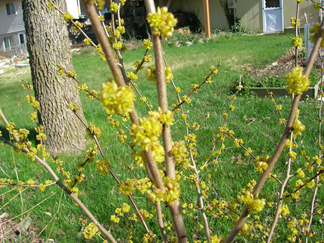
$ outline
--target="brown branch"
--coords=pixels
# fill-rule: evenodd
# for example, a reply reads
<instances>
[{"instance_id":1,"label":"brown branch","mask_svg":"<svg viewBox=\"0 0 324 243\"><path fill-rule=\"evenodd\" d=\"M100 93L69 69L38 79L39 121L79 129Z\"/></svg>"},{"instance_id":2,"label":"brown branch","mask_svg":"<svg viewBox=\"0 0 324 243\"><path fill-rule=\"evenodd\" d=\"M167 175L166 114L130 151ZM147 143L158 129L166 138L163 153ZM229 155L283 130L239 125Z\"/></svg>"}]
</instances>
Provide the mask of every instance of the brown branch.
<instances>
[{"instance_id":1,"label":"brown branch","mask_svg":"<svg viewBox=\"0 0 324 243\"><path fill-rule=\"evenodd\" d=\"M92 24L93 29L101 45L109 66L115 79L117 85L120 87L126 86L115 59L114 54L98 18L96 12L94 5L85 0L82 0L83 5ZM159 170L156 163L153 157L152 152L149 148L148 151L145 151L145 155L147 163L147 167L148 169L147 173L152 176L154 182L156 187L161 190L165 191L164 185L161 177L159 173ZM133 112L130 112L130 117L133 124L139 125L138 115L134 106Z\"/></svg>"},{"instance_id":2,"label":"brown branch","mask_svg":"<svg viewBox=\"0 0 324 243\"><path fill-rule=\"evenodd\" d=\"M159 105L163 113L169 111L168 106L167 93L165 76L165 72L163 52L162 41L160 36L153 35L152 39L153 43L155 58L156 72L156 77L158 93ZM170 213L172 218L178 240L179 243L187 243L187 234L183 219L180 204L178 200L172 204L169 204ZM172 144L171 131L170 126L164 125L163 128L162 134L164 150L165 150L166 174L168 176L175 178L175 165L173 160L170 154L172 148ZM153 0L145 0L145 5L148 13L155 13L155 5Z\"/></svg>"}]
</instances>

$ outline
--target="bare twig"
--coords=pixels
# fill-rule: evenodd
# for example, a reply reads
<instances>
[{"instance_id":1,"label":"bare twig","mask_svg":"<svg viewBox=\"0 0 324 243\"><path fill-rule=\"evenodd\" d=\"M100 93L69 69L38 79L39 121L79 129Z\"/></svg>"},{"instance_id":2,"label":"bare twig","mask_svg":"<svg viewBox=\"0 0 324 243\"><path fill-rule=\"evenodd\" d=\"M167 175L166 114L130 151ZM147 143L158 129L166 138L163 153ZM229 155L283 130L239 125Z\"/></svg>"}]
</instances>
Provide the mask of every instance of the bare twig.
<instances>
[{"instance_id":1,"label":"bare twig","mask_svg":"<svg viewBox=\"0 0 324 243\"><path fill-rule=\"evenodd\" d=\"M277 204L277 207L270 231L267 239L267 243L270 243L275 229L280 215L280 211L282 204L284 191L289 180L291 176L290 173L292 160L289 156L287 167L286 177L281 186L279 197ZM290 140L291 142L293 139L293 133L291 133ZM290 148L290 151L292 151L292 148Z\"/></svg>"},{"instance_id":2,"label":"bare twig","mask_svg":"<svg viewBox=\"0 0 324 243\"><path fill-rule=\"evenodd\" d=\"M311 230L311 226L313 221L313 217L315 208L315 201L317 196L319 184L319 177L317 176L316 178L314 191L312 200L311 205L310 216L309 220L307 233L306 236L305 243L308 243L309 239L309 234ZM319 148L320 148L322 141L321 134L322 130L322 125L321 121L322 117L321 111L322 113L323 104L323 100L322 96L320 96L320 100L319 119L319 127L318 140ZM323 69L322 69L321 76L321 93L323 93ZM319 149L318 154L319 152L319 157L321 157L321 149ZM322 68L323 68L323 59L322 61ZM318 165L317 168L318 168L322 165Z\"/></svg>"}]
</instances>

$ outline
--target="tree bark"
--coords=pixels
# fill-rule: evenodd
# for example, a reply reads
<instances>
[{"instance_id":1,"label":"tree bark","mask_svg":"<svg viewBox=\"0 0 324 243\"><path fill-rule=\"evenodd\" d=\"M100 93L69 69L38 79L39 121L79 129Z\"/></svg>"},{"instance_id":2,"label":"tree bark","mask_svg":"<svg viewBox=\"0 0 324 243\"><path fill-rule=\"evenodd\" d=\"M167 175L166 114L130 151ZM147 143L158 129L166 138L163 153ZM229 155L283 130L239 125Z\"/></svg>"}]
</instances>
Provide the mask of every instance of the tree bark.
<instances>
[{"instance_id":1,"label":"tree bark","mask_svg":"<svg viewBox=\"0 0 324 243\"><path fill-rule=\"evenodd\" d=\"M71 54L66 23L62 15L56 11L50 10L46 5L48 1L38 0L23 0L22 3L24 20L27 39L27 47L29 55L34 91L36 100L41 104L38 115L39 123L44 126L44 132L47 137L45 144L48 152L55 154L74 152L85 149L86 145L85 129L72 111L67 108L67 104L62 95L63 91L58 84L56 67L51 62L60 65L64 65L68 71L74 71L73 67ZM66 95L71 103L76 103L79 108L78 112L82 118L84 118L76 84L73 80L69 79L64 76L59 76L61 82L65 89ZM66 10L65 0L53 0L53 3L58 6L65 12Z\"/></svg>"}]
</instances>

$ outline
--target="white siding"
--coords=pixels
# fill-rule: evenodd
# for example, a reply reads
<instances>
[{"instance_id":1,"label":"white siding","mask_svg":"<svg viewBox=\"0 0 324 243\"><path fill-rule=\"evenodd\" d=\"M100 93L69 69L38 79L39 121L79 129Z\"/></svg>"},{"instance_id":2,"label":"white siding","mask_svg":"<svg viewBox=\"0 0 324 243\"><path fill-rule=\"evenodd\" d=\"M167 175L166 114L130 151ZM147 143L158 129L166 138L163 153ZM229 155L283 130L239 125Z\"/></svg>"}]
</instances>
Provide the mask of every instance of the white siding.
<instances>
[{"instance_id":1,"label":"white siding","mask_svg":"<svg viewBox=\"0 0 324 243\"><path fill-rule=\"evenodd\" d=\"M81 13L80 4L81 4L79 0L66 0L67 7L67 11L71 14L73 15L74 19L78 19L79 18Z\"/></svg>"},{"instance_id":2,"label":"white siding","mask_svg":"<svg viewBox=\"0 0 324 243\"><path fill-rule=\"evenodd\" d=\"M6 0L0 2L0 35L13 33L17 32L24 31L23 12L21 4L21 0ZM12 1L14 1L16 6L16 14L7 16L5 4Z\"/></svg>"}]
</instances>

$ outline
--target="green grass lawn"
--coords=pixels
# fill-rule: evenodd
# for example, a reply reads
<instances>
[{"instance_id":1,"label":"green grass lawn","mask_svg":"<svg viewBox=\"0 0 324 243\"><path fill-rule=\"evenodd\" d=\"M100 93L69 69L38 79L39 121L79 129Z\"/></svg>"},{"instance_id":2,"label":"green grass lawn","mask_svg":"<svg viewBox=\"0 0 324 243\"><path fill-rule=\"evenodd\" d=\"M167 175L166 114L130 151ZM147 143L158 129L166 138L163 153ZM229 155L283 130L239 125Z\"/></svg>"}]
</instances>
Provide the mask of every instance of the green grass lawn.
<instances>
[{"instance_id":1,"label":"green grass lawn","mask_svg":"<svg viewBox=\"0 0 324 243\"><path fill-rule=\"evenodd\" d=\"M205 86L192 96L192 103L182 106L188 115L190 125L201 120L209 112L211 118L201 123L201 128L195 133L197 138L197 156L196 160L198 168L203 165L213 146L212 142L224 120L223 113L228 111L231 100L230 96L246 64L261 68L273 62L286 53L290 47L291 34L277 34L279 35L217 37L204 44L197 44L187 47L165 47L165 56L173 71L174 81L182 90L181 95L186 95L191 89L190 84L200 84L209 73L209 68L221 62L218 74L212 78L213 83ZM34 206L55 192L55 195L46 200L29 213L39 232L48 224L48 226L39 237L53 239L58 242L87 242L81 234L82 228L78 218L85 218L84 214L64 193L61 197L61 188L53 186L41 193L36 189L28 189L21 195L10 201L18 192L14 191L5 194L10 188L0 188L0 213L6 212L12 216L16 216ZM259 98L249 94L237 96L233 104L236 109L228 116L227 127L235 132L234 136L244 140L244 145L251 148L256 156L271 155L279 141L283 128L279 123L280 115L268 98ZM207 182L209 196L204 202L206 206L212 206L212 199L230 201L235 198L252 179L258 180L259 176L255 171L255 161L250 157L244 157L244 150L235 147L232 140L228 138L224 142L225 148L218 159L219 163L215 167L218 171L212 172L213 165L209 164L200 174L201 181ZM114 129L110 125L102 108L97 101L89 101L82 92L81 97L83 111L88 122L100 127L103 135L99 140L103 149L115 172L122 181L132 176L127 166L135 167L133 173L137 179L145 177L145 172L137 167L131 155L131 149L121 144ZM94 164L88 164L85 173L88 179L79 185L79 198L108 230L111 224L110 217L123 202L129 203L127 198L118 192L117 183L109 176L103 176L97 173ZM21 89L21 80L32 81L28 70L18 70L8 69L0 78L0 106L9 121L15 122L18 127L33 129L33 125L29 120L30 106L24 101L28 91ZM9 147L0 147L0 178L7 178L4 172L12 179L16 179L15 168L20 181L26 181L32 178L42 183L51 177L37 164L26 159L25 154L14 154ZM110 79L111 75L106 63L101 61L97 55L82 55L72 57L77 77L81 83L87 83L89 89L100 90L101 84ZM316 141L318 137L318 102L311 99L300 103L300 119L306 126L306 131L297 140L300 150L306 150L311 159L318 154L318 145ZM204 230L199 228L203 221L198 209L198 198L193 184L189 179L180 181L182 189L180 199L181 203L193 204L193 209L185 208L186 212L184 216L190 242L197 240L205 241ZM129 234L129 228L134 229L132 242L142 242L144 228L132 221L125 215L117 226L112 226L111 233L118 239L125 239ZM231 228L231 221L223 218L216 206L212 211L207 213L212 233L226 237ZM302 213L309 213L312 189L302 189L301 200L292 200L288 205L291 213L299 220ZM157 110L157 93L155 84L146 80L143 71L136 82L141 93L148 99L148 103L153 105L153 109ZM162 239L157 225L155 212L151 210L154 205L146 201L140 192L135 192L134 199L141 208L153 213L153 218L146 221L148 226L157 236L157 243ZM133 64L144 55L144 47L127 51L123 55L127 71L134 71ZM278 198L279 183L269 180L260 195L269 202L276 202ZM283 217L279 222L275 236L276 242L285 242L291 231L285 226L293 217ZM65 170L75 175L77 171L77 163L84 160L82 156L73 156L63 155L59 158L64 161ZM175 114L175 124L171 127L173 141L183 140L185 128L179 114ZM288 155L287 148L279 159L274 171L280 181L284 180ZM266 229L270 224L276 208L268 206L259 214L261 223ZM321 239L322 226L319 222L321 215L315 214L313 233L317 242ZM282 104L283 117L287 118L290 106L290 97L276 98L277 104ZM324 193L320 186L315 212L323 208ZM170 110L176 99L176 93L169 83L168 90ZM137 99L135 104L140 116L146 116L147 110L144 104ZM294 171L306 163L297 150L298 156L292 165ZM233 214L227 217L235 219L243 208L240 204ZM287 191L291 192L297 179L293 177L287 187ZM261 242L260 239L246 237L246 242ZM183 178L190 176L190 170L181 170ZM0 120L0 131L7 137L4 125ZM259 237L263 235L260 231L254 229L253 234ZM166 222L172 222L166 208ZM248 220L256 223L260 221L252 216ZM166 227L168 234L173 235L171 227ZM35 142L35 132L28 138ZM243 242L243 237L237 236L237 242ZM103 242L98 237L90 242ZM49 164L55 169L56 167L49 158ZM313 173L305 172L307 177L312 177ZM301 232L298 237L305 239ZM218 143L217 150L222 145ZM8 205L1 207L9 201ZM302 227L297 228L302 232ZM124 124L129 127L129 123Z\"/></svg>"}]
</instances>

